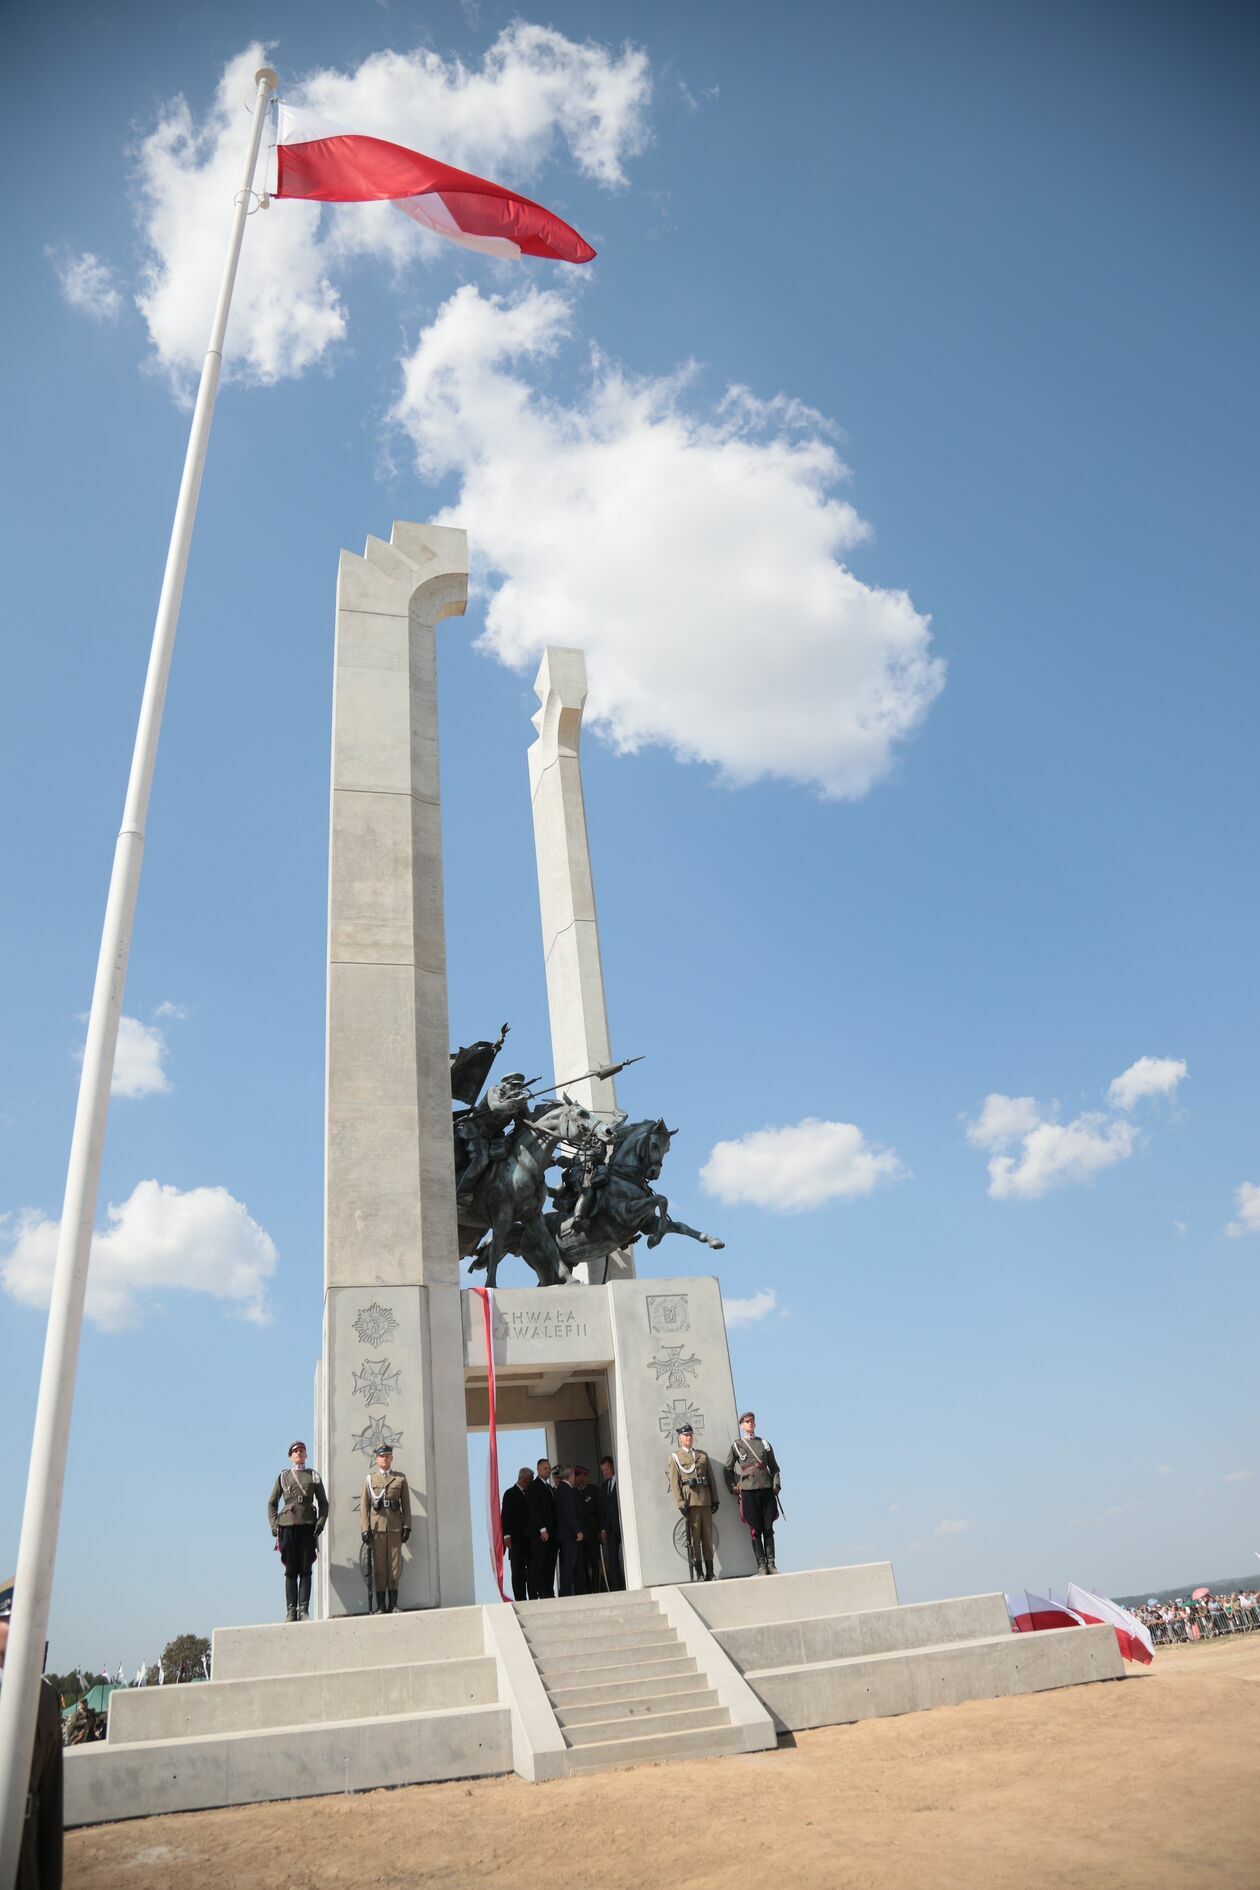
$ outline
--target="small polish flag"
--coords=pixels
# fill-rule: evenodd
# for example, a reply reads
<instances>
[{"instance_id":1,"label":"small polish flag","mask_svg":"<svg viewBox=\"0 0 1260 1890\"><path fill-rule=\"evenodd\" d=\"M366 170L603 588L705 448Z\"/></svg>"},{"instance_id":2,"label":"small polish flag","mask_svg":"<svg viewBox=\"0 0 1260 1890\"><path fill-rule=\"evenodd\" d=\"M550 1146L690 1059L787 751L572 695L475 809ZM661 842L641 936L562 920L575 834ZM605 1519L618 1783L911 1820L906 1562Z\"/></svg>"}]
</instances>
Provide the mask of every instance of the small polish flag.
<instances>
[{"instance_id":1,"label":"small polish flag","mask_svg":"<svg viewBox=\"0 0 1260 1890\"><path fill-rule=\"evenodd\" d=\"M1079 1616L1066 1607L1026 1590L1013 1594L1007 1593L1005 1597L1014 1632L1030 1632L1075 1627L1083 1624Z\"/></svg>"},{"instance_id":2,"label":"small polish flag","mask_svg":"<svg viewBox=\"0 0 1260 1890\"><path fill-rule=\"evenodd\" d=\"M389 201L420 225L462 246L493 256L516 258L525 255L579 264L591 261L596 252L575 230L543 207L501 185L451 167L396 143L346 130L307 111L280 104L276 197L332 202Z\"/></svg>"},{"instance_id":3,"label":"small polish flag","mask_svg":"<svg viewBox=\"0 0 1260 1890\"><path fill-rule=\"evenodd\" d=\"M1092 1593L1069 1582L1067 1592L1067 1605L1087 1624L1109 1624L1114 1628L1122 1656L1128 1660L1150 1665L1154 1657L1154 1649L1149 1631L1131 1612L1109 1599Z\"/></svg>"}]
</instances>

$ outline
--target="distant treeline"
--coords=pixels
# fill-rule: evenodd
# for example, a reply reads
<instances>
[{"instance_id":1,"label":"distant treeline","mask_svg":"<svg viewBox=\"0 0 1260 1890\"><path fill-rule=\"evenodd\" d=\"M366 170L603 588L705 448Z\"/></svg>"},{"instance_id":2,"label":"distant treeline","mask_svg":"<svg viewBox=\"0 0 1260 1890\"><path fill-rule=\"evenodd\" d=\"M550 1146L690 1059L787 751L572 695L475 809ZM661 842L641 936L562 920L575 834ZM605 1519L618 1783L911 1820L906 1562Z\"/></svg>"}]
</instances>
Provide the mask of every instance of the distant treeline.
<instances>
[{"instance_id":1,"label":"distant treeline","mask_svg":"<svg viewBox=\"0 0 1260 1890\"><path fill-rule=\"evenodd\" d=\"M1249 1591L1260 1585L1260 1561L1255 1569L1242 1577L1211 1579L1197 1578L1178 1587L1152 1589L1126 1596L1113 1597L1123 1606L1132 1607L1144 1604L1153 1596L1156 1601L1163 1602L1189 1598L1195 1588L1206 1587L1214 1594L1232 1594L1242 1591Z\"/></svg>"}]
</instances>

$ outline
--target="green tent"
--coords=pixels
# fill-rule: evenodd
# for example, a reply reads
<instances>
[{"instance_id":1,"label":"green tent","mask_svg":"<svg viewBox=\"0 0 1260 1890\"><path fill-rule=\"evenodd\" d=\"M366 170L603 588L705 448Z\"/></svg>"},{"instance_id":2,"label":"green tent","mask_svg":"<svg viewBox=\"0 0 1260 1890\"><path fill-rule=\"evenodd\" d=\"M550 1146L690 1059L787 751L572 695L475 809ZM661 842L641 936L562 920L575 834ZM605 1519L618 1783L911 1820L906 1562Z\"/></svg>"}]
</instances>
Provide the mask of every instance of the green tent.
<instances>
[{"instance_id":1,"label":"green tent","mask_svg":"<svg viewBox=\"0 0 1260 1890\"><path fill-rule=\"evenodd\" d=\"M109 1695L118 1688L116 1683L100 1682L93 1686L85 1696L83 1701L77 1701L72 1705L63 1709L63 1719L69 1718L77 1709L79 1705L85 1703L98 1714L106 1713Z\"/></svg>"}]
</instances>

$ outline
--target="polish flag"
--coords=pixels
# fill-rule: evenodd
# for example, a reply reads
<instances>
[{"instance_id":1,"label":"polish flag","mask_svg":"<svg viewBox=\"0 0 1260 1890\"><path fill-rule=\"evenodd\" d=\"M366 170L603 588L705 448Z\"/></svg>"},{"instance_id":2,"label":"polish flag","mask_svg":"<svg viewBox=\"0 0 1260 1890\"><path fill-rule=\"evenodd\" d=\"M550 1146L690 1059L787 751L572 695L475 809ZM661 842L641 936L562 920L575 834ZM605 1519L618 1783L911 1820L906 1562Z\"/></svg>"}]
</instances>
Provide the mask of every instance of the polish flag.
<instances>
[{"instance_id":1,"label":"polish flag","mask_svg":"<svg viewBox=\"0 0 1260 1890\"><path fill-rule=\"evenodd\" d=\"M1014 1594L1007 1593L1005 1597L1013 1629L1017 1632L1030 1632L1073 1627L1083 1624L1081 1618L1069 1608L1028 1591L1021 1591Z\"/></svg>"},{"instance_id":2,"label":"polish flag","mask_svg":"<svg viewBox=\"0 0 1260 1890\"><path fill-rule=\"evenodd\" d=\"M1149 1631L1132 1613L1110 1600L1087 1591L1069 1581L1067 1593L1067 1604L1087 1624L1109 1624L1114 1628L1122 1656L1128 1660L1150 1665L1154 1657L1154 1649Z\"/></svg>"},{"instance_id":3,"label":"polish flag","mask_svg":"<svg viewBox=\"0 0 1260 1890\"><path fill-rule=\"evenodd\" d=\"M597 254L574 229L543 207L501 185L451 167L396 143L346 130L303 110L280 104L276 196L330 202L389 201L420 225L462 246L493 256L516 258L525 255L582 264Z\"/></svg>"}]
</instances>

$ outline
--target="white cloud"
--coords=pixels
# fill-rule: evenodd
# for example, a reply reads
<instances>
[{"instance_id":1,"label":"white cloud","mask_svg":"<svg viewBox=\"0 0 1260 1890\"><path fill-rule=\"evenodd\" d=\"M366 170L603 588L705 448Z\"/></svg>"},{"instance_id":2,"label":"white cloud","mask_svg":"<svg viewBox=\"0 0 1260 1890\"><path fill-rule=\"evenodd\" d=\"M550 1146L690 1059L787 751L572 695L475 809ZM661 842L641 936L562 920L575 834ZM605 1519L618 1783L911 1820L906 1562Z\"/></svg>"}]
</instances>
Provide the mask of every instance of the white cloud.
<instances>
[{"instance_id":1,"label":"white cloud","mask_svg":"<svg viewBox=\"0 0 1260 1890\"><path fill-rule=\"evenodd\" d=\"M519 20L502 31L477 68L425 51L374 53L352 71L321 70L285 84L285 98L349 127L409 145L455 165L524 186L562 148L578 172L607 188L625 183L625 163L646 145L651 82L647 56L629 45L616 51ZM138 306L148 323L156 363L184 390L203 357L243 155L247 125L241 101L254 95L253 75L266 50L254 43L227 64L207 114L198 120L182 96L166 102L156 127L136 149L135 177L146 258ZM334 207L284 199L251 224L243 249L227 345L226 371L262 383L300 375L327 358L347 332L342 286L352 259L368 253L402 268L448 249L382 203ZM563 215L563 192L548 191L552 207Z\"/></svg>"},{"instance_id":2,"label":"white cloud","mask_svg":"<svg viewBox=\"0 0 1260 1890\"><path fill-rule=\"evenodd\" d=\"M168 1000L164 1000L157 1005L154 1011L154 1016L161 1019L176 1020L185 1020L189 1014L187 1006Z\"/></svg>"},{"instance_id":3,"label":"white cloud","mask_svg":"<svg viewBox=\"0 0 1260 1890\"><path fill-rule=\"evenodd\" d=\"M1254 1472L1250 1469L1243 1469L1224 1474L1224 1483L1231 1484L1241 1483L1252 1480Z\"/></svg>"},{"instance_id":4,"label":"white cloud","mask_svg":"<svg viewBox=\"0 0 1260 1890\"><path fill-rule=\"evenodd\" d=\"M1166 1464L1160 1464L1157 1468L1157 1474L1160 1476L1166 1476L1174 1474L1174 1467Z\"/></svg>"},{"instance_id":5,"label":"white cloud","mask_svg":"<svg viewBox=\"0 0 1260 1890\"><path fill-rule=\"evenodd\" d=\"M960 1519L943 1519L934 1527L933 1534L937 1539L962 1534L972 1531L976 1526L973 1521Z\"/></svg>"},{"instance_id":6,"label":"white cloud","mask_svg":"<svg viewBox=\"0 0 1260 1890\"><path fill-rule=\"evenodd\" d=\"M469 526L488 603L483 645L509 667L530 675L546 644L582 644L590 662L589 720L623 753L660 743L681 759L713 763L732 784L771 776L814 786L826 797L859 798L884 776L944 685L944 665L931 653L929 623L905 593L863 584L839 559L869 536L869 527L835 491L846 475L823 418L787 396L765 401L734 387L715 403L701 399L691 365L657 378L636 379L596 352L573 405L547 399L524 376L525 365L538 377L570 337L573 303L561 290L532 288L513 298L486 296L467 284L444 304L405 364L404 390L393 415L412 437L419 467L427 477L458 476L460 495L443 517Z\"/></svg>"},{"instance_id":7,"label":"white cloud","mask_svg":"<svg viewBox=\"0 0 1260 1890\"><path fill-rule=\"evenodd\" d=\"M986 1097L979 1118L967 1126L967 1137L974 1145L986 1148L1000 1148L1032 1132L1042 1119L1040 1107L1033 1097L1009 1097L999 1093L991 1093Z\"/></svg>"},{"instance_id":8,"label":"white cloud","mask_svg":"<svg viewBox=\"0 0 1260 1890\"><path fill-rule=\"evenodd\" d=\"M791 1212L815 1208L830 1200L854 1198L871 1192L879 1183L904 1178L909 1172L893 1151L869 1144L857 1125L809 1118L784 1128L767 1128L715 1145L699 1175L704 1190L731 1204L746 1202L780 1211Z\"/></svg>"},{"instance_id":9,"label":"white cloud","mask_svg":"<svg viewBox=\"0 0 1260 1890\"><path fill-rule=\"evenodd\" d=\"M1143 1056L1110 1083L1108 1090L1108 1101L1113 1107L1129 1112L1139 1100L1150 1097L1175 1094L1178 1084L1187 1076L1186 1060Z\"/></svg>"},{"instance_id":10,"label":"white cloud","mask_svg":"<svg viewBox=\"0 0 1260 1890\"><path fill-rule=\"evenodd\" d=\"M979 1116L966 1127L968 1141L990 1151L988 1194L995 1199L1037 1199L1054 1188L1087 1181L1095 1174L1129 1158L1141 1144L1141 1134L1126 1115L1142 1098L1173 1093L1186 1073L1185 1061L1143 1057L1110 1083L1107 1094L1113 1111L1086 1110L1067 1123L1057 1121L1058 1104L1042 1105L1030 1096L1013 1097L997 1092L987 1095Z\"/></svg>"},{"instance_id":11,"label":"white cloud","mask_svg":"<svg viewBox=\"0 0 1260 1890\"><path fill-rule=\"evenodd\" d=\"M1188 1223L1183 1220L1178 1219L1174 1219L1172 1223L1176 1232L1181 1236L1185 1236L1188 1231Z\"/></svg>"},{"instance_id":12,"label":"white cloud","mask_svg":"<svg viewBox=\"0 0 1260 1890\"><path fill-rule=\"evenodd\" d=\"M164 1065L168 1047L163 1031L124 1014L120 1021L110 1095L123 1098L136 1098L169 1092L172 1087Z\"/></svg>"},{"instance_id":13,"label":"white cloud","mask_svg":"<svg viewBox=\"0 0 1260 1890\"><path fill-rule=\"evenodd\" d=\"M150 1180L139 1183L127 1201L107 1208L108 1227L94 1235L87 1290L86 1315L104 1330L116 1331L137 1325L154 1304L154 1296L168 1287L203 1293L233 1303L246 1318L260 1322L266 1319L266 1286L278 1259L271 1237L223 1187L203 1187L185 1191ZM44 1307L49 1303L59 1224L30 1209L5 1219L8 1249L0 1263L0 1282L11 1297L25 1305Z\"/></svg>"},{"instance_id":14,"label":"white cloud","mask_svg":"<svg viewBox=\"0 0 1260 1890\"><path fill-rule=\"evenodd\" d=\"M1226 1225L1223 1231L1227 1237L1236 1238L1255 1233L1260 1233L1260 1185L1244 1181L1235 1192L1237 1217Z\"/></svg>"},{"instance_id":15,"label":"white cloud","mask_svg":"<svg viewBox=\"0 0 1260 1890\"><path fill-rule=\"evenodd\" d=\"M723 1307L728 1328L754 1324L768 1316L778 1308L777 1294L774 1289L761 1289L748 1298L724 1298Z\"/></svg>"},{"instance_id":16,"label":"white cloud","mask_svg":"<svg viewBox=\"0 0 1260 1890\"><path fill-rule=\"evenodd\" d=\"M45 252L53 266L63 298L71 307L95 320L106 322L116 321L124 310L125 302L115 270L92 252L86 251L77 254L64 249L50 247Z\"/></svg>"}]
</instances>

